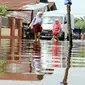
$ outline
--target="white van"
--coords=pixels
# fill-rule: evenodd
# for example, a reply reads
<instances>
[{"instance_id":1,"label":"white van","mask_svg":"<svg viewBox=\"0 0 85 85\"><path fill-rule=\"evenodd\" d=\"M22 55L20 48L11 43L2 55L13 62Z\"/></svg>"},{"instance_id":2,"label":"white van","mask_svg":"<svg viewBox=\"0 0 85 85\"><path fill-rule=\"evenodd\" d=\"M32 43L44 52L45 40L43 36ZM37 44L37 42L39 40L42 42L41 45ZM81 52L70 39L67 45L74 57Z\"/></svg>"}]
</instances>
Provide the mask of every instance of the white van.
<instances>
[{"instance_id":1,"label":"white van","mask_svg":"<svg viewBox=\"0 0 85 85\"><path fill-rule=\"evenodd\" d=\"M52 34L53 24L55 20L55 19L59 19L61 23L61 26L62 30L61 33L62 31L61 35L62 34L59 38L62 40L64 40L66 32L65 26L66 27L65 25L67 24L66 21L67 23L66 13L65 12L56 10L57 11L54 11L44 12L43 17L42 23L43 31L41 33L41 38L52 38ZM71 15L71 16L72 20L71 18L72 24L72 30L74 27L74 17L72 17L74 15Z\"/></svg>"}]
</instances>

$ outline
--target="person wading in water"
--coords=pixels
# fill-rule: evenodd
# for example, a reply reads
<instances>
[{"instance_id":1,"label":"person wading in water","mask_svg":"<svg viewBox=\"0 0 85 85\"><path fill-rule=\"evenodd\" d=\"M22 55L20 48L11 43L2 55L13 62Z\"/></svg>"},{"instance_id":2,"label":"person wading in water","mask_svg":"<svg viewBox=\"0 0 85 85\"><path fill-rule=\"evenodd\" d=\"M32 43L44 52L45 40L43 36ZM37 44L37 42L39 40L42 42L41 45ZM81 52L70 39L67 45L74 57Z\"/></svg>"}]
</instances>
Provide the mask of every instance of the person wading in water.
<instances>
[{"instance_id":1,"label":"person wading in water","mask_svg":"<svg viewBox=\"0 0 85 85\"><path fill-rule=\"evenodd\" d=\"M57 19L55 19L55 23L54 21L52 32L53 36L52 40L59 40L58 37L61 30L61 24L59 20Z\"/></svg>"},{"instance_id":2,"label":"person wading in water","mask_svg":"<svg viewBox=\"0 0 85 85\"><path fill-rule=\"evenodd\" d=\"M35 16L31 23L30 25L32 29L33 27L34 39L35 41L39 40L37 41L40 41L40 36L42 29L41 22L42 24L42 17L43 13L42 12L38 12L36 16L36 18ZM37 38L38 38L39 39L37 39Z\"/></svg>"}]
</instances>

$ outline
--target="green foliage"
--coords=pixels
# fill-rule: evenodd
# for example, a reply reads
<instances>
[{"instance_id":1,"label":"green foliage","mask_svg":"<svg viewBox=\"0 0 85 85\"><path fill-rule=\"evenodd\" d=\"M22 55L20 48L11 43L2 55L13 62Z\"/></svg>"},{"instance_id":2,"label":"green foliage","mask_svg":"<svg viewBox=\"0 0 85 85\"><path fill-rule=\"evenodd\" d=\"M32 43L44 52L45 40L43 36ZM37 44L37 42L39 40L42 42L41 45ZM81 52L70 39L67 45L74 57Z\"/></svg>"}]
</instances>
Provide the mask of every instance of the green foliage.
<instances>
[{"instance_id":1,"label":"green foliage","mask_svg":"<svg viewBox=\"0 0 85 85\"><path fill-rule=\"evenodd\" d=\"M0 60L0 75L6 72L6 61L2 60Z\"/></svg>"},{"instance_id":2,"label":"green foliage","mask_svg":"<svg viewBox=\"0 0 85 85\"><path fill-rule=\"evenodd\" d=\"M81 20L77 21L78 22L74 25L81 27L81 28L85 28L85 21L79 21Z\"/></svg>"},{"instance_id":3,"label":"green foliage","mask_svg":"<svg viewBox=\"0 0 85 85\"><path fill-rule=\"evenodd\" d=\"M85 17L81 17L79 18L75 18L74 20L75 26L81 27L83 30L84 32L85 30Z\"/></svg>"},{"instance_id":4,"label":"green foliage","mask_svg":"<svg viewBox=\"0 0 85 85\"><path fill-rule=\"evenodd\" d=\"M75 18L74 21L75 25L80 19L79 18Z\"/></svg>"},{"instance_id":5,"label":"green foliage","mask_svg":"<svg viewBox=\"0 0 85 85\"><path fill-rule=\"evenodd\" d=\"M2 5L0 5L0 14L1 12L2 16L6 16L7 12L7 7Z\"/></svg>"}]
</instances>

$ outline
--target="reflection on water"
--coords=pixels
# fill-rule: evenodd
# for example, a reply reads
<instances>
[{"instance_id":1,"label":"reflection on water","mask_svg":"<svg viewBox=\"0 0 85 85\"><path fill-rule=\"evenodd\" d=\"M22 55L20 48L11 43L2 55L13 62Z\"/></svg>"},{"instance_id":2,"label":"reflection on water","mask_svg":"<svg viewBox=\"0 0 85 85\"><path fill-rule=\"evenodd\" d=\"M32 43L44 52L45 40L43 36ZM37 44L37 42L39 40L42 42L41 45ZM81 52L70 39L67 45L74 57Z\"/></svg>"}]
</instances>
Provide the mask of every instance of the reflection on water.
<instances>
[{"instance_id":1,"label":"reflection on water","mask_svg":"<svg viewBox=\"0 0 85 85\"><path fill-rule=\"evenodd\" d=\"M41 56L41 49L40 42L36 42L36 40L33 44L33 63L32 61L33 65L33 70L36 72L41 72L41 62L40 64Z\"/></svg>"},{"instance_id":2,"label":"reflection on water","mask_svg":"<svg viewBox=\"0 0 85 85\"><path fill-rule=\"evenodd\" d=\"M59 41L42 40L39 42L35 42L32 40L22 40L21 45L20 43L21 54L19 53L18 55L18 50L16 50L20 48L19 47L16 39L14 42L14 45L12 49L10 46L10 40L6 39L1 39L0 51L0 62L2 62L1 60L9 60L11 61L9 61L5 62L8 64L4 64L6 68L6 72L17 73L26 73L26 74L30 73L47 74L51 74L53 73L55 68L66 68L67 64L68 47L68 41L61 41L57 42ZM85 46L84 41L73 41L73 46L71 60L71 67L85 67ZM0 63L0 68L1 68L4 66ZM11 52L10 54L10 50L13 50L12 54ZM11 58L9 57L13 57L12 60L9 59Z\"/></svg>"},{"instance_id":3,"label":"reflection on water","mask_svg":"<svg viewBox=\"0 0 85 85\"><path fill-rule=\"evenodd\" d=\"M80 41L76 42L75 40L74 45L72 51L71 63L71 67L85 67L85 41Z\"/></svg>"}]
</instances>

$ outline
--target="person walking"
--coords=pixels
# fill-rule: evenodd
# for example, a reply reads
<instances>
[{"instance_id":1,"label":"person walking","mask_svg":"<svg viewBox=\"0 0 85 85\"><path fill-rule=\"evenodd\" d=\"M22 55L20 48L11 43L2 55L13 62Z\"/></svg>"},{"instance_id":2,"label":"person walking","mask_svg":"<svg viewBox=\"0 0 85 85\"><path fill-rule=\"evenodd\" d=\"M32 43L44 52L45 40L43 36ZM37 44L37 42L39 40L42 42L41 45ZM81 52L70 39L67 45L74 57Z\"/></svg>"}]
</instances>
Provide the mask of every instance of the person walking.
<instances>
[{"instance_id":1,"label":"person walking","mask_svg":"<svg viewBox=\"0 0 85 85\"><path fill-rule=\"evenodd\" d=\"M81 40L84 40L84 32L81 32Z\"/></svg>"},{"instance_id":2,"label":"person walking","mask_svg":"<svg viewBox=\"0 0 85 85\"><path fill-rule=\"evenodd\" d=\"M31 23L30 25L32 29L33 27L34 38L36 42L38 37L38 42L40 40L40 36L42 29L41 22L42 24L42 17L43 13L42 12L38 12L36 16L36 18L35 16Z\"/></svg>"},{"instance_id":3,"label":"person walking","mask_svg":"<svg viewBox=\"0 0 85 85\"><path fill-rule=\"evenodd\" d=\"M53 38L51 39L55 40L59 40L58 37L61 30L61 24L59 20L57 19L56 19L53 25L52 34L53 34Z\"/></svg>"}]
</instances>

